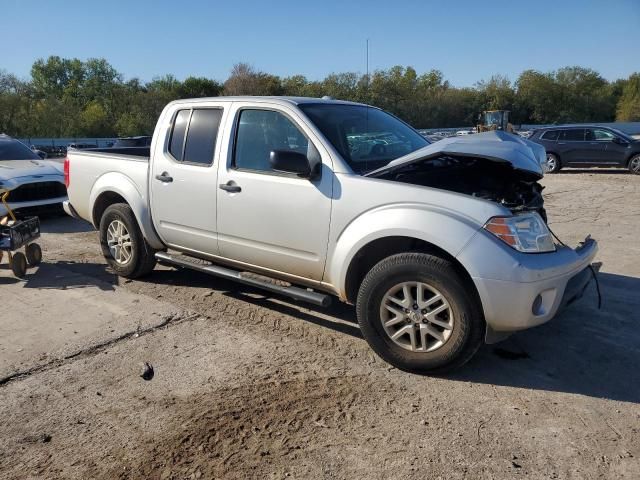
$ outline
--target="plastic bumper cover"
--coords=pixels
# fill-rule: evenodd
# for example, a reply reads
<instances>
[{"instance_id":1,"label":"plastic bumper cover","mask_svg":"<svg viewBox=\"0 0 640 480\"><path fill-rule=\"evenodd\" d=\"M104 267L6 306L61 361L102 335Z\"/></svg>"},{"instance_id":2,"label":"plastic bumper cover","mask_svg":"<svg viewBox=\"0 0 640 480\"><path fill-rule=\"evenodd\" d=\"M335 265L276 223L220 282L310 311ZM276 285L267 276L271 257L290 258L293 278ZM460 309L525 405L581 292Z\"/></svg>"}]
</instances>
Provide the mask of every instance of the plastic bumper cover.
<instances>
[{"instance_id":1,"label":"plastic bumper cover","mask_svg":"<svg viewBox=\"0 0 640 480\"><path fill-rule=\"evenodd\" d=\"M561 308L569 304L581 296L591 278L590 266L597 252L597 241L587 238L578 248L560 247L556 252L544 254L522 254L511 249L505 250L491 239L484 238L473 247L465 249L458 257L464 263L473 259L469 256L481 254L484 242L490 241L501 250L483 264L487 275L472 273L472 278L478 291L483 307L485 318L489 329L495 332L510 332L530 328L551 320ZM506 259L504 254L510 255L511 260Z\"/></svg>"}]
</instances>

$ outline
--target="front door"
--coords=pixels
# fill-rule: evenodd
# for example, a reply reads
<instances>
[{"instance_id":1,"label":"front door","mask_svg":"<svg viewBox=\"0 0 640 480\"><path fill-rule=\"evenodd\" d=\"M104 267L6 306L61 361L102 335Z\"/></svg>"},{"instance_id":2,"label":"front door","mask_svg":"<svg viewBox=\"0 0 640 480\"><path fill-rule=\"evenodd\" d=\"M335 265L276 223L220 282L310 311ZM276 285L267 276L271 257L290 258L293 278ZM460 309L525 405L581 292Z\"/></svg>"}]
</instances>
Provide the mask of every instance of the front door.
<instances>
[{"instance_id":1,"label":"front door","mask_svg":"<svg viewBox=\"0 0 640 480\"><path fill-rule=\"evenodd\" d=\"M223 257L266 269L318 281L322 278L326 256L332 197L332 177L331 162L326 152L322 153L315 145L321 145L296 111L280 106L266 106L260 109L235 103L234 142L230 150L226 167L221 165L218 182L218 236L220 253ZM291 174L278 173L271 169L269 157L272 150L293 150L322 163L320 176L312 180Z\"/></svg>"},{"instance_id":2,"label":"front door","mask_svg":"<svg viewBox=\"0 0 640 480\"><path fill-rule=\"evenodd\" d=\"M628 151L628 142L607 129L594 129L594 138L603 144L604 150L602 157L602 161L612 165L621 166L626 166L625 158Z\"/></svg>"},{"instance_id":3,"label":"front door","mask_svg":"<svg viewBox=\"0 0 640 480\"><path fill-rule=\"evenodd\" d=\"M150 183L151 207L156 229L163 242L169 246L214 255L218 253L216 219L218 153L217 142L222 118L225 112L221 107L199 108L178 107L171 118L171 131L164 145L156 145L152 161Z\"/></svg>"},{"instance_id":4,"label":"front door","mask_svg":"<svg viewBox=\"0 0 640 480\"><path fill-rule=\"evenodd\" d=\"M588 128L586 131L586 141L589 147L585 155L585 161L594 164L599 164L608 163L607 156L607 144L611 142L613 135L607 131L602 129L596 129Z\"/></svg>"}]
</instances>

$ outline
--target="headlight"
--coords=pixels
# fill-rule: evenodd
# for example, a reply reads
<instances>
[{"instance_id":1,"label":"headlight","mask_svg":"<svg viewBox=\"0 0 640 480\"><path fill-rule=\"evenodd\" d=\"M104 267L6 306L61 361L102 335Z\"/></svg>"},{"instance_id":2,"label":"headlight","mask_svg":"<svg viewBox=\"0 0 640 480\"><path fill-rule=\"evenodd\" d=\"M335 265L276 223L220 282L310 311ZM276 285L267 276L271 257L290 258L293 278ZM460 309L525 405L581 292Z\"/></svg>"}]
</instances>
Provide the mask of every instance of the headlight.
<instances>
[{"instance_id":1,"label":"headlight","mask_svg":"<svg viewBox=\"0 0 640 480\"><path fill-rule=\"evenodd\" d=\"M536 253L551 252L556 250L552 235L541 217L536 213L526 213L508 217L492 217L484 226L485 229L516 250L527 253Z\"/></svg>"}]
</instances>

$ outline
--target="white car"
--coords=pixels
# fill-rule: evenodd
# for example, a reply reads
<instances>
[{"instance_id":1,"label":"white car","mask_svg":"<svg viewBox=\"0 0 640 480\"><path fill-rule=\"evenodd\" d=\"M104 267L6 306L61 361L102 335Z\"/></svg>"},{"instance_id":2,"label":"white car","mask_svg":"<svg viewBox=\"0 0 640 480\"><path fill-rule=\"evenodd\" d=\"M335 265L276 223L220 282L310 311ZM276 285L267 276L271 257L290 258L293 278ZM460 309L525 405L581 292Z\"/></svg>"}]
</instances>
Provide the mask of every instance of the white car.
<instances>
[{"instance_id":1,"label":"white car","mask_svg":"<svg viewBox=\"0 0 640 480\"><path fill-rule=\"evenodd\" d=\"M11 209L24 211L39 211L60 208L67 197L62 163L49 160L44 160L28 147L17 140L5 135L0 135L0 187L9 191L8 202ZM6 214L6 207L0 202L0 218Z\"/></svg>"}]
</instances>

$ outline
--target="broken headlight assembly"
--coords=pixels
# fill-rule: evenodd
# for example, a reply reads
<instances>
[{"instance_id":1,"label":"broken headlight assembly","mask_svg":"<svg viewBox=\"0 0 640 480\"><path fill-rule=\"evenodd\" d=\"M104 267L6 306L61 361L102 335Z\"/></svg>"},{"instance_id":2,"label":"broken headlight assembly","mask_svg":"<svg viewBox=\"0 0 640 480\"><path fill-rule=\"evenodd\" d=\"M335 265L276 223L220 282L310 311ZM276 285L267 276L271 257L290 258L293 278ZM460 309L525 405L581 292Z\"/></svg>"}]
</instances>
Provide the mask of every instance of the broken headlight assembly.
<instances>
[{"instance_id":1,"label":"broken headlight assembly","mask_svg":"<svg viewBox=\"0 0 640 480\"><path fill-rule=\"evenodd\" d=\"M556 250L552 235L545 223L538 213L533 212L529 212L508 217L493 217L485 224L483 228L513 248L521 252L528 253L541 253L552 252Z\"/></svg>"}]
</instances>

